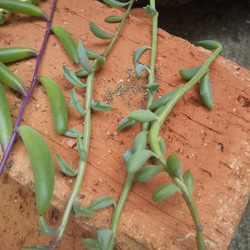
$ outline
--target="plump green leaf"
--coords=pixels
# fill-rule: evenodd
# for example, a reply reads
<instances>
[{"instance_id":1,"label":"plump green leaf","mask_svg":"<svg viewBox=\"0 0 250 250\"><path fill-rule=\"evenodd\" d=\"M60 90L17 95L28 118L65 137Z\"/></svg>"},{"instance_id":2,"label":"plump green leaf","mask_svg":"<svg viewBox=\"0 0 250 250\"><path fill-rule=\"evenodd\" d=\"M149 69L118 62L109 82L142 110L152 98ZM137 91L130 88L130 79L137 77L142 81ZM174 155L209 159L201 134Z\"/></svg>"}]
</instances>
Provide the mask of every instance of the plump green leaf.
<instances>
[{"instance_id":1,"label":"plump green leaf","mask_svg":"<svg viewBox=\"0 0 250 250\"><path fill-rule=\"evenodd\" d=\"M78 170L76 170L76 171L71 168L67 163L60 155L56 154L56 160L58 165L63 173L70 176L76 176L78 172Z\"/></svg>"},{"instance_id":2,"label":"plump green leaf","mask_svg":"<svg viewBox=\"0 0 250 250\"><path fill-rule=\"evenodd\" d=\"M135 120L132 120L128 117L127 117L123 119L119 125L118 124L117 130L120 130L129 126L134 126L135 124Z\"/></svg>"},{"instance_id":3,"label":"plump green leaf","mask_svg":"<svg viewBox=\"0 0 250 250\"><path fill-rule=\"evenodd\" d=\"M154 113L149 110L136 110L132 112L128 115L129 119L134 120L140 123L143 123L153 121L159 118L154 114Z\"/></svg>"},{"instance_id":4,"label":"plump green leaf","mask_svg":"<svg viewBox=\"0 0 250 250\"><path fill-rule=\"evenodd\" d=\"M77 48L77 56L81 65L85 71L86 70L88 72L92 72L95 70L91 67L88 57L87 52L81 40L79 40Z\"/></svg>"},{"instance_id":5,"label":"plump green leaf","mask_svg":"<svg viewBox=\"0 0 250 250\"><path fill-rule=\"evenodd\" d=\"M118 7L123 7L127 6L130 2L131 1L125 2L121 2L114 0L103 0L105 3L111 6Z\"/></svg>"},{"instance_id":6,"label":"plump green leaf","mask_svg":"<svg viewBox=\"0 0 250 250\"><path fill-rule=\"evenodd\" d=\"M87 156L84 146L83 142L80 136L77 136L77 149L78 153L82 160L87 160Z\"/></svg>"},{"instance_id":7,"label":"plump green leaf","mask_svg":"<svg viewBox=\"0 0 250 250\"><path fill-rule=\"evenodd\" d=\"M182 69L179 70L179 73L182 78L186 80L189 80L193 78L193 77L198 71L201 67L202 66L197 66L199 67L195 67L191 69L186 70Z\"/></svg>"},{"instance_id":8,"label":"plump green leaf","mask_svg":"<svg viewBox=\"0 0 250 250\"><path fill-rule=\"evenodd\" d=\"M144 86L154 95L156 93L156 89L161 86L159 83L152 83Z\"/></svg>"},{"instance_id":9,"label":"plump green leaf","mask_svg":"<svg viewBox=\"0 0 250 250\"><path fill-rule=\"evenodd\" d=\"M150 5L148 5L145 7L142 8L148 12L148 15L158 15L158 13L155 8L154 8Z\"/></svg>"},{"instance_id":10,"label":"plump green leaf","mask_svg":"<svg viewBox=\"0 0 250 250\"><path fill-rule=\"evenodd\" d=\"M51 79L47 77L43 76L41 76L37 78L39 82L41 82L44 87L45 88L48 95L52 113L54 125L55 129L57 133L62 134L65 132L67 126L68 118L68 114L67 105L63 94L61 90L57 84Z\"/></svg>"},{"instance_id":11,"label":"plump green leaf","mask_svg":"<svg viewBox=\"0 0 250 250\"><path fill-rule=\"evenodd\" d=\"M184 172L183 178L184 182L190 193L191 194L192 194L194 187L194 178L192 173L190 173L192 172L188 170Z\"/></svg>"},{"instance_id":12,"label":"plump green leaf","mask_svg":"<svg viewBox=\"0 0 250 250\"><path fill-rule=\"evenodd\" d=\"M97 58L100 54L93 51L87 48L85 48L88 56L88 58L93 59Z\"/></svg>"},{"instance_id":13,"label":"plump green leaf","mask_svg":"<svg viewBox=\"0 0 250 250\"><path fill-rule=\"evenodd\" d=\"M82 68L78 70L75 74L77 77L84 77L88 76L89 72L88 72Z\"/></svg>"},{"instance_id":14,"label":"plump green leaf","mask_svg":"<svg viewBox=\"0 0 250 250\"><path fill-rule=\"evenodd\" d=\"M2 148L3 154L6 150L13 130L13 125L9 106L8 101L1 83L0 84L0 144Z\"/></svg>"},{"instance_id":15,"label":"plump green leaf","mask_svg":"<svg viewBox=\"0 0 250 250\"><path fill-rule=\"evenodd\" d=\"M27 47L11 47L9 48L4 48L0 49L0 60L2 63L6 63L18 61L27 58L37 56L38 52L35 50L31 48Z\"/></svg>"},{"instance_id":16,"label":"plump green leaf","mask_svg":"<svg viewBox=\"0 0 250 250\"><path fill-rule=\"evenodd\" d=\"M200 95L202 100L208 109L209 108L210 110L214 109L214 104L212 90L210 81L209 77L209 73L208 72L201 78L200 83L200 88L199 86L200 91Z\"/></svg>"},{"instance_id":17,"label":"plump green leaf","mask_svg":"<svg viewBox=\"0 0 250 250\"><path fill-rule=\"evenodd\" d=\"M141 72L145 70L150 73L150 71L149 67L145 66L146 65L138 64L137 62L135 70L136 77L140 78L141 76Z\"/></svg>"},{"instance_id":18,"label":"plump green leaf","mask_svg":"<svg viewBox=\"0 0 250 250\"><path fill-rule=\"evenodd\" d=\"M159 173L164 171L165 170L161 167L156 165L150 165L146 166L142 168L135 174L135 178L137 182L144 182L151 179L157 175Z\"/></svg>"},{"instance_id":19,"label":"plump green leaf","mask_svg":"<svg viewBox=\"0 0 250 250\"><path fill-rule=\"evenodd\" d=\"M84 115L85 115L85 111L82 105L80 100L79 99L76 94L75 89L72 89L70 93L70 95L71 103L68 105L74 108L79 114Z\"/></svg>"},{"instance_id":20,"label":"plump green leaf","mask_svg":"<svg viewBox=\"0 0 250 250\"><path fill-rule=\"evenodd\" d=\"M158 187L154 192L152 196L152 200L155 201L161 201L166 199L170 197L177 192L180 192L179 188L175 185L171 183L165 183Z\"/></svg>"},{"instance_id":21,"label":"plump green leaf","mask_svg":"<svg viewBox=\"0 0 250 250\"><path fill-rule=\"evenodd\" d=\"M163 156L166 154L166 145L164 139L160 136L159 135L158 139L161 152Z\"/></svg>"},{"instance_id":22,"label":"plump green leaf","mask_svg":"<svg viewBox=\"0 0 250 250\"><path fill-rule=\"evenodd\" d=\"M123 155L122 153L122 156L124 159L126 163L127 163L130 158L131 157L133 153L132 149L128 149Z\"/></svg>"},{"instance_id":23,"label":"plump green leaf","mask_svg":"<svg viewBox=\"0 0 250 250\"><path fill-rule=\"evenodd\" d=\"M202 47L210 50L216 49L220 47L222 47L222 46L219 42L212 40L202 40L204 41L199 41L197 44Z\"/></svg>"},{"instance_id":24,"label":"plump green leaf","mask_svg":"<svg viewBox=\"0 0 250 250\"><path fill-rule=\"evenodd\" d=\"M103 55L99 55L96 59L97 62L97 66L103 66L106 62L106 60L104 56Z\"/></svg>"},{"instance_id":25,"label":"plump green leaf","mask_svg":"<svg viewBox=\"0 0 250 250\"><path fill-rule=\"evenodd\" d=\"M96 101L98 102L92 102L91 104L91 108L96 111L108 111L113 109L113 106L107 104L99 100Z\"/></svg>"},{"instance_id":26,"label":"plump green leaf","mask_svg":"<svg viewBox=\"0 0 250 250\"><path fill-rule=\"evenodd\" d=\"M50 227L46 222L43 215L40 215L39 218L39 225L41 232L40 234L42 235L53 236L57 234L58 232L58 230L55 230Z\"/></svg>"},{"instance_id":27,"label":"plump green leaf","mask_svg":"<svg viewBox=\"0 0 250 250\"><path fill-rule=\"evenodd\" d=\"M40 17L45 20L48 20L48 17L44 11L38 7L32 4L28 3L24 3L20 1L16 0L0 0L0 7L13 13L18 13L25 14L27 15Z\"/></svg>"},{"instance_id":28,"label":"plump green leaf","mask_svg":"<svg viewBox=\"0 0 250 250\"><path fill-rule=\"evenodd\" d=\"M113 231L109 229L105 229L101 230L97 230L97 240L99 243L100 248L103 250L107 250L110 239L115 237L115 235Z\"/></svg>"},{"instance_id":29,"label":"plump green leaf","mask_svg":"<svg viewBox=\"0 0 250 250\"><path fill-rule=\"evenodd\" d=\"M171 154L167 159L167 163L166 170L172 178L177 177L177 178L181 178L183 176L181 175L182 169L182 165L180 160L177 155L173 154Z\"/></svg>"},{"instance_id":30,"label":"plump green leaf","mask_svg":"<svg viewBox=\"0 0 250 250\"><path fill-rule=\"evenodd\" d=\"M47 210L49 206L52 199L54 187L54 165L52 156L48 146L43 138L37 131L32 128L28 126L23 125L18 127L17 131L20 135L23 141L28 152L33 172L35 182L36 204L37 209L40 214L44 214Z\"/></svg>"},{"instance_id":31,"label":"plump green leaf","mask_svg":"<svg viewBox=\"0 0 250 250\"><path fill-rule=\"evenodd\" d=\"M111 15L113 16L110 16L106 18L105 19L106 22L113 23L120 22L121 21L123 17L119 16Z\"/></svg>"},{"instance_id":32,"label":"plump green leaf","mask_svg":"<svg viewBox=\"0 0 250 250\"><path fill-rule=\"evenodd\" d=\"M105 32L93 23L91 22L89 22L89 25L92 32L95 36L101 39L108 39L112 38L115 34L110 34Z\"/></svg>"},{"instance_id":33,"label":"plump green leaf","mask_svg":"<svg viewBox=\"0 0 250 250\"><path fill-rule=\"evenodd\" d=\"M86 84L83 84L73 72L72 70L68 68L64 65L63 66L63 71L64 75L68 81L77 87L81 88L85 88L86 86ZM88 72L87 73L88 75Z\"/></svg>"},{"instance_id":34,"label":"plump green leaf","mask_svg":"<svg viewBox=\"0 0 250 250\"><path fill-rule=\"evenodd\" d=\"M151 104L149 108L151 110L155 110L168 103L170 99L174 96L174 94L178 91L179 87L175 89L166 94Z\"/></svg>"},{"instance_id":35,"label":"plump green leaf","mask_svg":"<svg viewBox=\"0 0 250 250\"><path fill-rule=\"evenodd\" d=\"M2 25L6 22L6 18L4 14L2 13L0 13L0 25Z\"/></svg>"},{"instance_id":36,"label":"plump green leaf","mask_svg":"<svg viewBox=\"0 0 250 250\"><path fill-rule=\"evenodd\" d=\"M152 49L151 48L150 46L141 46L140 48L133 52L134 56L134 64L136 65L139 58L144 51L148 49Z\"/></svg>"},{"instance_id":37,"label":"plump green leaf","mask_svg":"<svg viewBox=\"0 0 250 250\"><path fill-rule=\"evenodd\" d=\"M72 127L71 129L65 131L64 134L66 136L74 138L77 138L77 136L83 137L83 132L77 130Z\"/></svg>"},{"instance_id":38,"label":"plump green leaf","mask_svg":"<svg viewBox=\"0 0 250 250\"><path fill-rule=\"evenodd\" d=\"M83 245L89 250L102 250L99 245L99 242L97 240L89 238L85 239L82 239L80 240Z\"/></svg>"},{"instance_id":39,"label":"plump green leaf","mask_svg":"<svg viewBox=\"0 0 250 250\"><path fill-rule=\"evenodd\" d=\"M68 53L71 58L74 62L75 63L79 63L79 61L77 55L77 45L75 41L68 31L62 27L57 25L53 25L52 24L51 29L53 32L58 38Z\"/></svg>"},{"instance_id":40,"label":"plump green leaf","mask_svg":"<svg viewBox=\"0 0 250 250\"><path fill-rule=\"evenodd\" d=\"M133 154L130 158L127 163L127 172L132 174L136 172L139 168L143 166L143 165L149 158L153 156L157 157L157 155L151 151L149 150L141 150Z\"/></svg>"},{"instance_id":41,"label":"plump green leaf","mask_svg":"<svg viewBox=\"0 0 250 250\"><path fill-rule=\"evenodd\" d=\"M27 92L26 86L24 84L20 79L20 78L15 75L12 71L1 62L0 63L0 81L7 85L11 88L15 90L21 94L25 96Z\"/></svg>"},{"instance_id":42,"label":"plump green leaf","mask_svg":"<svg viewBox=\"0 0 250 250\"><path fill-rule=\"evenodd\" d=\"M96 213L91 210L88 209L81 205L79 202L75 201L73 204L73 209L75 213L75 217L83 216L84 217L90 217L95 215Z\"/></svg>"},{"instance_id":43,"label":"plump green leaf","mask_svg":"<svg viewBox=\"0 0 250 250\"><path fill-rule=\"evenodd\" d=\"M114 198L110 196L104 196L102 197L101 197L92 202L89 206L88 209L93 211L108 207L108 206L113 205L114 205L115 208L116 206L116 202Z\"/></svg>"},{"instance_id":44,"label":"plump green leaf","mask_svg":"<svg viewBox=\"0 0 250 250\"><path fill-rule=\"evenodd\" d=\"M139 133L138 133L133 142L132 150L133 152L134 153L143 149L146 149L147 143L147 136L148 132L147 131L143 131Z\"/></svg>"},{"instance_id":45,"label":"plump green leaf","mask_svg":"<svg viewBox=\"0 0 250 250\"><path fill-rule=\"evenodd\" d=\"M21 250L48 250L52 249L53 246L51 245L46 246L40 245L36 246L33 246L21 247Z\"/></svg>"}]
</instances>

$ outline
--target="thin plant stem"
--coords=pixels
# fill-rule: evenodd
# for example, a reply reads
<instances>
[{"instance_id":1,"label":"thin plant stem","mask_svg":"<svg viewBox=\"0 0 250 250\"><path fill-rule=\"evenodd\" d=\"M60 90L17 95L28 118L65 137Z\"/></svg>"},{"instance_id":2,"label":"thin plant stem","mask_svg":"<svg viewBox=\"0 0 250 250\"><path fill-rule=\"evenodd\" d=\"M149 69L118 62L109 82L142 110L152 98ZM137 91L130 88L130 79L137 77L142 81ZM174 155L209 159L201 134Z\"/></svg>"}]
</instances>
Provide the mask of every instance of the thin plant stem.
<instances>
[{"instance_id":1,"label":"thin plant stem","mask_svg":"<svg viewBox=\"0 0 250 250\"><path fill-rule=\"evenodd\" d=\"M5 152L4 153L2 160L0 164L0 175L1 175L10 153L15 141L17 134L16 130L20 123L24 112L30 97L34 89L37 82L37 77L38 71L43 54L47 43L50 32L50 29L55 9L56 4L56 0L53 0L53 3L50 16L47 21L47 26L46 31L43 42L41 48L41 49L37 57L35 68L32 80L31 85L26 96L25 95L17 118L15 123L11 137Z\"/></svg>"},{"instance_id":2,"label":"thin plant stem","mask_svg":"<svg viewBox=\"0 0 250 250\"><path fill-rule=\"evenodd\" d=\"M113 214L112 221L110 229L114 232L114 237L110 241L107 250L111 250L113 249L115 245L116 235L120 219L122 213L129 193L132 187L133 183L135 179L135 174L128 174L125 184L117 205L115 209ZM156 15L152 15L152 43L151 50L150 67L150 71L148 80L148 84L153 83L154 83L154 79L155 75L154 73L155 69L155 64L157 45L157 38L158 18L158 14L154 14ZM148 93L147 108L147 110L154 100L154 96L155 96L150 90ZM149 123L144 123L142 126L142 131L148 131L149 125ZM155 0L151 0L150 3L153 8L155 8Z\"/></svg>"}]
</instances>

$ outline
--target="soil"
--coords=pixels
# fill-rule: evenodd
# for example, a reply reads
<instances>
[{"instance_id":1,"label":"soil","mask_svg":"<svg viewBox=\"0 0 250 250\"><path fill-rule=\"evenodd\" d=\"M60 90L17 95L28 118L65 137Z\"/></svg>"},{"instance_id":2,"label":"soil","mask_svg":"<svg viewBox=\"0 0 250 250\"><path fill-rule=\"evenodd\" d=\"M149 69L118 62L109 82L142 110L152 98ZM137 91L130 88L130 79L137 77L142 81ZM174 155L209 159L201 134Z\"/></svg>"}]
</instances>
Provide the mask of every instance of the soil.
<instances>
[{"instance_id":1,"label":"soil","mask_svg":"<svg viewBox=\"0 0 250 250\"><path fill-rule=\"evenodd\" d=\"M174 153L180 157L183 164L183 171L190 169L194 175L195 181L194 197L202 223L206 225L204 230L205 238L215 245L226 249L237 226L249 196L249 100L250 72L234 63L219 56L210 67L210 77L213 88L215 107L214 111L208 111L200 100L197 86L187 93L174 108L161 131L161 135L167 143L167 155ZM151 37L151 26L132 16L127 21L118 41L107 58L106 64L95 74L94 100L100 99L111 104L115 108L108 112L93 112L91 142L86 175L80 191L81 203L86 206L95 199L107 194L118 200L127 175L124 161L121 155L132 146L132 141L141 128L140 124L122 131L116 131L119 122L134 110L145 107L147 76L143 75L139 80L135 77L133 65L133 51L143 45L150 45ZM195 249L195 238L191 236L182 241L175 240L195 232L190 214L181 196L176 195L165 201L156 203L151 200L152 193L158 185L172 181L164 174L160 174L154 179L144 183L135 183L129 196L121 219L117 241L117 249ZM17 139L1 181L1 198L0 249L18 249L23 246L35 244L47 244L51 242L51 238L40 236L35 205L33 176L28 156L20 138ZM101 53L106 47L108 42L95 38L89 29L88 22L92 21L110 33L115 32L118 25L103 22L104 18L110 15L121 15L121 10L108 7L96 1L83 1L77 0L70 3L65 0L60 0L57 5L53 23L65 27L77 42L80 38L86 47ZM185 83L178 75L179 69L198 66L208 58L211 52L194 46L186 41L159 29L158 36L159 43L157 56L156 79L161 85L157 93L157 98ZM75 147L75 140L56 134L53 124L48 98L42 86L38 84L26 109L22 122L33 127L43 135L51 150L54 158L57 152L76 170L79 157ZM7 23L1 27L0 47L21 46L29 46L39 51L46 27L45 23L37 18L20 15L12 15L7 18ZM80 65L74 65L55 36L51 35L39 71L39 75L45 75L52 78L63 90L67 103L70 104L70 91L72 87L64 77L62 71L63 63L76 72ZM96 229L109 227L113 208L109 207L100 211L96 216L86 219L72 217L62 241L56 249L83 249L79 239L86 237L95 237ZM55 228L60 222L61 215L74 182L74 178L63 176L55 162L56 183L52 205L46 216L48 224ZM15 64L7 65L29 86L35 66L35 59L28 59ZM22 100L19 95L5 86L14 121L17 116ZM68 128L83 129L83 118L69 106L69 117ZM50 13L51 1L42 1L38 4L46 13ZM149 50L141 56L140 63L149 64ZM84 92L76 89L79 98L84 102Z\"/></svg>"}]
</instances>

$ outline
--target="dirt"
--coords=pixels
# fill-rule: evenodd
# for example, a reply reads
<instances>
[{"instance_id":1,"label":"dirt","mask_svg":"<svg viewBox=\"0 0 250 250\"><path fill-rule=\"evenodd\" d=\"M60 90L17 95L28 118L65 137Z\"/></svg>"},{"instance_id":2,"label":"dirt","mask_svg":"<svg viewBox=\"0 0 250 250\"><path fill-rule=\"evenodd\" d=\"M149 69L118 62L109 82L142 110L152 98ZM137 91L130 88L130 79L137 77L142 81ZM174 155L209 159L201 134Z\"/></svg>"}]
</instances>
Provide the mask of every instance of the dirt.
<instances>
[{"instance_id":1,"label":"dirt","mask_svg":"<svg viewBox=\"0 0 250 250\"><path fill-rule=\"evenodd\" d=\"M188 92L174 108L161 130L161 135L167 143L167 155L175 153L180 157L183 164L183 171L190 169L194 175L195 181L194 197L202 223L206 225L204 232L206 239L225 250L228 245L249 197L249 92L250 72L230 61L219 56L210 67L210 77L214 93L215 107L214 111L208 111L200 100L197 86ZM141 128L140 124L122 131L116 131L119 122L132 111L145 106L147 75L143 74L140 79L135 78L133 64L133 51L144 45L150 45L151 37L151 27L132 15L126 24L106 63L95 75L94 100L101 99L111 104L115 108L108 112L93 112L91 140L87 171L80 191L81 203L86 206L95 199L105 195L111 195L118 201L122 189L127 175L124 161L121 155L131 147L134 138ZM152 193L159 185L171 181L166 174L159 174L156 178L144 183L135 183L129 196L120 222L116 249L195 249L195 238L191 236L182 241L175 240L195 231L190 214L181 196L176 195L165 201L156 203L151 200ZM1 249L18 249L22 246L37 244L45 244L51 242L51 238L40 236L35 205L33 176L28 156L20 138L18 137L4 174L1 178L1 212L0 235ZM104 18L110 15L122 15L120 10L108 7L96 1L83 1L77 0L70 3L65 0L60 0L57 5L53 23L65 27L77 41L81 38L86 47L101 53L106 47L108 42L95 38L89 29L88 22L92 21L110 33L115 32L118 25L104 23ZM192 45L188 42L159 29L158 36L159 41L156 72L157 80L161 85L157 93L157 98L186 82L179 77L179 69L198 66L208 58L211 52ZM79 157L75 149L75 140L56 134L53 125L48 99L42 86L38 84L26 109L22 122L33 127L41 133L48 144L54 157L57 152L76 170ZM21 46L30 46L39 51L47 24L37 18L14 14L1 29L0 47ZM72 87L64 77L62 71L63 63L76 72L80 67L74 65L57 39L51 34L38 75L46 75L58 83L66 98L67 103L70 104L70 91ZM109 207L100 211L96 216L86 219L74 218L72 214L70 223L63 238L57 249L82 249L79 239L95 235L97 228L109 228L113 209ZM52 205L45 217L52 228L57 226L74 182L74 178L63 176L55 162L56 183ZM7 65L29 86L35 65L35 59L28 59L15 64ZM21 103L20 96L5 87L14 121L17 116ZM70 107L68 127L83 130L83 118ZM39 6L49 13L52 1L41 1ZM150 52L146 51L140 59L141 63L148 64ZM79 98L84 101L84 92L76 89Z\"/></svg>"}]
</instances>

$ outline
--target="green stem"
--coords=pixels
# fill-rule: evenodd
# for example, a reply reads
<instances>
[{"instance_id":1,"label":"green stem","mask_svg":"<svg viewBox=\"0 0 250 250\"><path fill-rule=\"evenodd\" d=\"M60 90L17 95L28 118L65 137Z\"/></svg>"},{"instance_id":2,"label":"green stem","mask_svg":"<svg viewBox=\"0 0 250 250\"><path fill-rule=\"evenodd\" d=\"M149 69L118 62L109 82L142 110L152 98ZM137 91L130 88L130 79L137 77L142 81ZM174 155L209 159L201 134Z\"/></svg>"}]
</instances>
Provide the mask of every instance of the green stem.
<instances>
[{"instance_id":1,"label":"green stem","mask_svg":"<svg viewBox=\"0 0 250 250\"><path fill-rule=\"evenodd\" d=\"M128 176L118 203L116 208L115 208L110 229L114 232L115 237L110 240L107 250L111 250L114 248L116 237L116 235L120 219L124 207L129 193L133 184L135 178L135 174L128 174ZM150 68L150 72L148 80L148 84L153 83L154 83L155 60L156 56L157 42L157 35L158 19L158 15L152 15L152 44L151 49ZM153 103L155 95L150 91L148 93L147 109L149 109L149 106ZM148 131L149 125L149 123L144 123L142 126L142 131ZM155 8L155 0L151 0L150 3L153 8Z\"/></svg>"},{"instance_id":2,"label":"green stem","mask_svg":"<svg viewBox=\"0 0 250 250\"><path fill-rule=\"evenodd\" d=\"M116 234L118 227L121 215L127 199L129 193L134 181L134 174L128 174L128 176L121 195L118 203L114 211L113 216L113 217L110 229L114 232L115 236L115 237L110 240L107 250L111 250L113 249L115 244Z\"/></svg>"},{"instance_id":3,"label":"green stem","mask_svg":"<svg viewBox=\"0 0 250 250\"><path fill-rule=\"evenodd\" d=\"M115 35L110 43L103 54L104 57L106 57L109 52L110 51L118 36L119 35L125 21L133 5L134 1L135 0L131 0L129 5L125 13L125 14L122 19Z\"/></svg>"},{"instance_id":4,"label":"green stem","mask_svg":"<svg viewBox=\"0 0 250 250\"><path fill-rule=\"evenodd\" d=\"M75 183L74 185L68 201L61 221L61 225L60 225L58 234L55 242L52 247L56 247L56 246L61 239L65 230L73 205L74 201L76 200L80 190L85 172L87 163L87 160L83 160L80 158L78 166L78 172ZM83 142L86 155L88 155L90 141L91 127L91 107L93 92L93 84L94 72L93 72L88 75L86 83L86 92L85 107L86 115L85 113L84 127L84 131ZM92 66L94 69L93 65L96 62L93 62Z\"/></svg>"}]
</instances>

